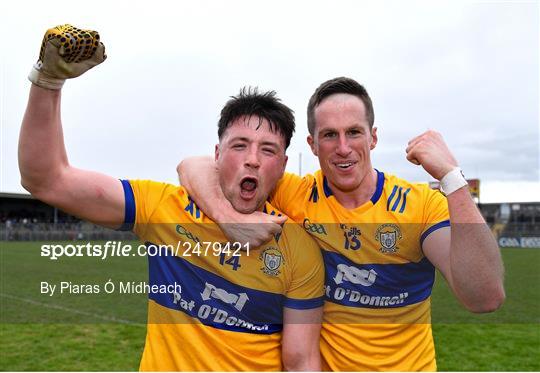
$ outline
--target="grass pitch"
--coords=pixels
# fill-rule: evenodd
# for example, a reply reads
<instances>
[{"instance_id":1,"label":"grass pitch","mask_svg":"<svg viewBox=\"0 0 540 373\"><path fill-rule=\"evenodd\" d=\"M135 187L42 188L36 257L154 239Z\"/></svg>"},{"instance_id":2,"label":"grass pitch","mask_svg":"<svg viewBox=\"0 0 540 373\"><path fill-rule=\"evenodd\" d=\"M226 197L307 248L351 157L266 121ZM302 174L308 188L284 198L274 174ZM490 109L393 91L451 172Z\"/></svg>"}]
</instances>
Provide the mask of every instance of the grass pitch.
<instances>
[{"instance_id":1,"label":"grass pitch","mask_svg":"<svg viewBox=\"0 0 540 373\"><path fill-rule=\"evenodd\" d=\"M462 308L451 293L442 277L438 274L432 295L433 329L437 357L438 369L444 371L540 371L540 249L504 248L502 252L505 269L505 279L506 301L500 310L490 314L474 315Z\"/></svg>"},{"instance_id":2,"label":"grass pitch","mask_svg":"<svg viewBox=\"0 0 540 373\"><path fill-rule=\"evenodd\" d=\"M147 280L146 258L140 257L99 259L84 257L63 258L53 261L40 256L40 242L13 243L0 242L0 371L38 370L57 371L130 371L137 370L145 339L146 299L145 294L63 294L52 296L40 293L41 282L58 283L62 281L70 282L73 290L78 284L93 283L102 285L110 279L114 282L125 281L139 282ZM442 278L437 277L432 299L433 309L433 326L439 371L540 371L540 249L502 249L506 271L505 284L507 299L503 307L494 314L473 315L463 309L453 297Z\"/></svg>"}]
</instances>

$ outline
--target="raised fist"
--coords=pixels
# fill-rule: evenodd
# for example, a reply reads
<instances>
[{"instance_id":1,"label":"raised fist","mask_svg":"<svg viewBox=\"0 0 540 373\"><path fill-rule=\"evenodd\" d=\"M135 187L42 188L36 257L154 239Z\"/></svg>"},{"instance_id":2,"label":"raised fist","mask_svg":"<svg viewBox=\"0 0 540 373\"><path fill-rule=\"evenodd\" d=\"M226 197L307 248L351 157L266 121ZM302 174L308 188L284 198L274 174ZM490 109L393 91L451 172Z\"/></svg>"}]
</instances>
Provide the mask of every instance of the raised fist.
<instances>
[{"instance_id":1,"label":"raised fist","mask_svg":"<svg viewBox=\"0 0 540 373\"><path fill-rule=\"evenodd\" d=\"M407 158L410 162L423 167L431 176L437 180L441 180L444 176L459 165L446 144L441 134L433 130L429 130L414 138L408 142L408 147L406 148Z\"/></svg>"},{"instance_id":2,"label":"raised fist","mask_svg":"<svg viewBox=\"0 0 540 373\"><path fill-rule=\"evenodd\" d=\"M39 59L34 65L28 77L31 82L44 88L56 90L61 89L65 80L68 79L78 77L88 70L104 61L106 58L104 45L100 41L99 35L96 31L88 30L83 30L67 24L48 29L45 34L42 42Z\"/></svg>"}]
</instances>

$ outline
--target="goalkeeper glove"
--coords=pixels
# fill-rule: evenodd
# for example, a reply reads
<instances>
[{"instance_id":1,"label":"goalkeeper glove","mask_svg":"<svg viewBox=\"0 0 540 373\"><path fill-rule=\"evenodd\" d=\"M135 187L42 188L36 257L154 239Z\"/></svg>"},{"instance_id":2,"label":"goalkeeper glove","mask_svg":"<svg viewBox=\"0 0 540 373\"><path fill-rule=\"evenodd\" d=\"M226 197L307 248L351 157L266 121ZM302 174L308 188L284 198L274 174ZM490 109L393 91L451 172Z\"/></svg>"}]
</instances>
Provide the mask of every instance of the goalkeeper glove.
<instances>
[{"instance_id":1,"label":"goalkeeper glove","mask_svg":"<svg viewBox=\"0 0 540 373\"><path fill-rule=\"evenodd\" d=\"M39 59L34 65L28 77L31 82L41 87L54 90L62 89L65 79L78 77L88 70L104 61L106 57L104 44L99 41L99 35L96 31L79 29L68 24L65 24L49 29L45 34L42 42Z\"/></svg>"}]
</instances>

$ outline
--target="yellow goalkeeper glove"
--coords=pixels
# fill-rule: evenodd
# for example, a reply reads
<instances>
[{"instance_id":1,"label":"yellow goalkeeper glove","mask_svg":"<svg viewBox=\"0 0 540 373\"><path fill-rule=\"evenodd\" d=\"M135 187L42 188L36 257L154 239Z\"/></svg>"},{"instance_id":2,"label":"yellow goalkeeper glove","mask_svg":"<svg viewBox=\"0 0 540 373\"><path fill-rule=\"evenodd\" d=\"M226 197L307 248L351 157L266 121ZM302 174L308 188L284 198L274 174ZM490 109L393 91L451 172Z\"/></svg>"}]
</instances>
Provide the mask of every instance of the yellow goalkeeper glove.
<instances>
[{"instance_id":1,"label":"yellow goalkeeper glove","mask_svg":"<svg viewBox=\"0 0 540 373\"><path fill-rule=\"evenodd\" d=\"M39 59L34 65L28 77L31 82L41 87L54 90L62 89L65 79L78 77L88 70L106 60L105 48L99 39L99 35L96 31L88 30L82 30L68 24L65 24L49 29L45 34L42 42Z\"/></svg>"}]
</instances>

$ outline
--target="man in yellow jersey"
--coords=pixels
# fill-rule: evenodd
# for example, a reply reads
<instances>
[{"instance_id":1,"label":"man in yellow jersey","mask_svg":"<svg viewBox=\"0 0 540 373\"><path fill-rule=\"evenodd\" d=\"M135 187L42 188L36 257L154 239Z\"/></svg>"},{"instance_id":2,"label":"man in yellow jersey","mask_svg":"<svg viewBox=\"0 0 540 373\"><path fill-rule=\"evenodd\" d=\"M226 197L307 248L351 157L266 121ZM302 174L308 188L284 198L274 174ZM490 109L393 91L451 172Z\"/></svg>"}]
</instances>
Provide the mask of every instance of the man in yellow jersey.
<instances>
[{"instance_id":1,"label":"man in yellow jersey","mask_svg":"<svg viewBox=\"0 0 540 373\"><path fill-rule=\"evenodd\" d=\"M19 160L23 186L37 198L83 219L112 228L132 229L148 246L149 284L151 288L172 290L149 293L147 338L140 366L140 370L242 371L320 370L319 339L323 300L324 267L319 249L313 240L295 223L287 224L265 244L250 251L234 242L228 242L218 226L202 213L182 187L146 180L120 180L101 174L75 168L69 164L63 142L60 109L60 92L65 79L78 76L105 59L104 47L96 32L65 25L48 30L44 38L39 60L34 66L29 78L33 82L20 136ZM233 207L244 214L259 211L273 217L274 223L287 220L265 200L283 173L287 158L285 153L294 129L293 112L277 99L274 92L261 93L248 89L228 101L222 111L218 127L219 143L214 151L222 191Z\"/></svg>"},{"instance_id":2,"label":"man in yellow jersey","mask_svg":"<svg viewBox=\"0 0 540 373\"><path fill-rule=\"evenodd\" d=\"M308 103L308 142L321 167L315 174L302 177L286 173L272 195L271 203L302 225L318 242L322 252L326 270L325 303L321 342L323 369L342 371L368 370L413 371L436 371L435 352L431 328L430 299L435 267L442 273L458 300L471 312L490 312L501 306L505 296L502 282L503 268L497 244L470 196L457 162L438 133L429 131L409 141L406 151L408 160L423 167L431 176L440 181L444 195L422 184L415 184L373 168L370 158L378 139L372 102L366 90L354 80L342 77L330 80L318 87ZM211 161L205 158L195 158L179 166L179 172L187 190L197 190L192 196L215 221L236 223L260 221L270 223L262 214L245 215L236 213L219 194L216 181L209 182L209 177L216 178ZM263 241L268 238L267 225L251 230L240 225L224 224L227 236L239 240ZM201 185L197 177L191 178L193 166L208 186L198 189ZM211 206L208 198L214 198Z\"/></svg>"}]
</instances>

